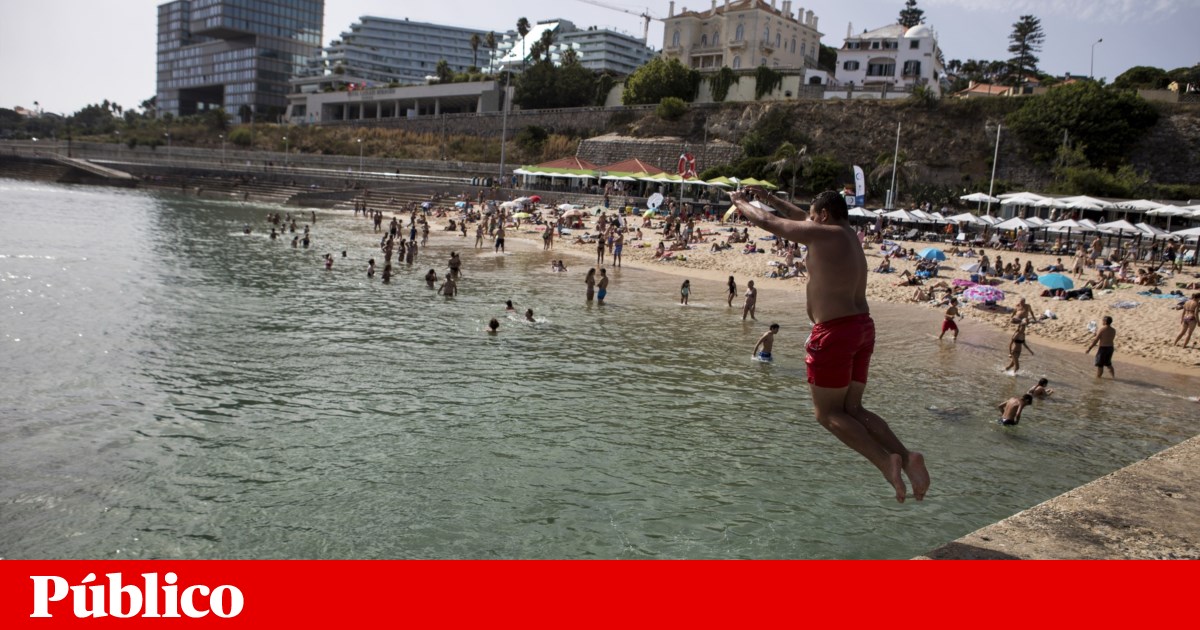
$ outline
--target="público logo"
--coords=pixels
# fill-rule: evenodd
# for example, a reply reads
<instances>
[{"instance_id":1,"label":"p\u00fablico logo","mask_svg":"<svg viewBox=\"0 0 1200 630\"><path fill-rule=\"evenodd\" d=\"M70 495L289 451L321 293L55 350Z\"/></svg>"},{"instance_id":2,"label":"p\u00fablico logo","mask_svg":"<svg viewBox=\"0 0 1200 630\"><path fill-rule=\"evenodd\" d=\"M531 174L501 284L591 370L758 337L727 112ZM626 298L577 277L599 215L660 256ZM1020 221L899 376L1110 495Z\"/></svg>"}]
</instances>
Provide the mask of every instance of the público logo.
<instances>
[{"instance_id":1,"label":"p\u00fablico logo","mask_svg":"<svg viewBox=\"0 0 1200 630\"><path fill-rule=\"evenodd\" d=\"M145 618L201 618L211 614L224 618L233 618L241 613L244 603L243 595L238 588L230 585L222 585L212 588L205 585L192 585L179 589L177 574L168 571L162 578L161 587L158 573L142 573L142 585L132 584L122 585L122 573L106 573L107 583L96 583L96 575L90 572L76 585L70 585L65 578L58 576L29 576L33 583L33 607L32 618L51 618L55 612L65 615L65 600L70 596L73 616L77 618L97 618L109 616L120 618L140 617Z\"/></svg>"}]
</instances>

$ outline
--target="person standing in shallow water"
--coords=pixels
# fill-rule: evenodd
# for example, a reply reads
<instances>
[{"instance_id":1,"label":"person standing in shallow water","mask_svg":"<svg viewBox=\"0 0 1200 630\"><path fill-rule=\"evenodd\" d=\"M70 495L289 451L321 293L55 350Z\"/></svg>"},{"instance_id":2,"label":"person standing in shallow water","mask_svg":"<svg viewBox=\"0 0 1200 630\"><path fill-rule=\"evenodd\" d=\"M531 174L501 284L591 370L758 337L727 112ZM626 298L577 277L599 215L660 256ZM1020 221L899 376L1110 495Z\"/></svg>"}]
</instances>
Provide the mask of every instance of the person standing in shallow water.
<instances>
[{"instance_id":1,"label":"person standing in shallow water","mask_svg":"<svg viewBox=\"0 0 1200 630\"><path fill-rule=\"evenodd\" d=\"M1097 347L1097 353L1094 364L1097 371L1096 377L1101 379L1105 366L1109 370L1111 377L1115 379L1115 371L1113 367L1112 360L1115 349L1115 338L1116 332L1112 325L1112 316L1104 316L1103 325L1097 329L1095 337L1084 353L1090 353L1093 347Z\"/></svg>"},{"instance_id":2,"label":"person standing in shallow water","mask_svg":"<svg viewBox=\"0 0 1200 630\"><path fill-rule=\"evenodd\" d=\"M690 280L684 280L681 286L680 293L680 305L687 305L689 300L690 292Z\"/></svg>"},{"instance_id":3,"label":"person standing in shallow water","mask_svg":"<svg viewBox=\"0 0 1200 630\"><path fill-rule=\"evenodd\" d=\"M727 306L731 308L733 299L737 296L738 289L736 284L735 277L731 275L728 280L728 293Z\"/></svg>"},{"instance_id":4,"label":"person standing in shallow water","mask_svg":"<svg viewBox=\"0 0 1200 630\"><path fill-rule=\"evenodd\" d=\"M756 187L730 193L732 202L751 223L787 240L808 246L809 281L806 287L808 316L814 324L806 348L807 375L817 421L841 441L874 464L893 488L897 502L903 502L907 496L906 475L917 500L923 500L931 483L922 453L907 449L883 419L862 405L875 339L875 329L866 298L867 266L864 253L848 220L848 210L843 197L835 191L823 192L815 198L808 212ZM749 202L751 195L782 214L775 216Z\"/></svg>"},{"instance_id":5,"label":"person standing in shallow water","mask_svg":"<svg viewBox=\"0 0 1200 630\"><path fill-rule=\"evenodd\" d=\"M600 278L597 287L596 299L599 304L603 304L607 293L607 288L609 281L605 268L600 268Z\"/></svg>"},{"instance_id":6,"label":"person standing in shallow water","mask_svg":"<svg viewBox=\"0 0 1200 630\"><path fill-rule=\"evenodd\" d=\"M596 282L595 273L595 268L590 268L585 277L586 291L586 301L590 303L594 298L594 290Z\"/></svg>"},{"instance_id":7,"label":"person standing in shallow water","mask_svg":"<svg viewBox=\"0 0 1200 630\"><path fill-rule=\"evenodd\" d=\"M745 293L745 301L744 301L742 318L744 322L748 314L751 319L756 321L755 315L757 295L757 291L753 280L749 280L747 285L747 289Z\"/></svg>"}]
</instances>

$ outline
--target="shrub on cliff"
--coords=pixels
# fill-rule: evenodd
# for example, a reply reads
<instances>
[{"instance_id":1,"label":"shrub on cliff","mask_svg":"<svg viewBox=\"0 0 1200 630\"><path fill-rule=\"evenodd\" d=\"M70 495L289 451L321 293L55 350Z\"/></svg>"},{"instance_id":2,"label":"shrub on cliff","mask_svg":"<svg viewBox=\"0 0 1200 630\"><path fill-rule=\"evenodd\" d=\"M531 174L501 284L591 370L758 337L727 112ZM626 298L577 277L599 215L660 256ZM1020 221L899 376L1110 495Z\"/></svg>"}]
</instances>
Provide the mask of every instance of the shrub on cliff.
<instances>
[{"instance_id":1,"label":"shrub on cliff","mask_svg":"<svg viewBox=\"0 0 1200 630\"><path fill-rule=\"evenodd\" d=\"M1049 162L1062 142L1064 130L1073 143L1086 146L1085 153L1090 165L1112 168L1124 161L1137 139L1157 122L1159 115L1157 110L1135 94L1129 92L1106 90L1093 82L1079 82L1054 87L1045 94L1026 98L1021 108L1008 116L1008 125L1017 134L1036 160Z\"/></svg>"},{"instance_id":2,"label":"shrub on cliff","mask_svg":"<svg viewBox=\"0 0 1200 630\"><path fill-rule=\"evenodd\" d=\"M668 121L675 121L680 119L687 111L687 105L682 99L675 97L665 97L658 105L656 109L656 113L658 117Z\"/></svg>"},{"instance_id":3,"label":"shrub on cliff","mask_svg":"<svg viewBox=\"0 0 1200 630\"><path fill-rule=\"evenodd\" d=\"M624 105L657 104L667 97L675 97L688 102L694 100L700 81L699 73L683 66L677 59L666 60L661 57L656 57L649 62L637 69L626 79L622 99Z\"/></svg>"},{"instance_id":4,"label":"shrub on cliff","mask_svg":"<svg viewBox=\"0 0 1200 630\"><path fill-rule=\"evenodd\" d=\"M252 141L252 135L249 129L244 127L240 127L233 130L229 135L229 140L234 144L243 147L247 147L251 145Z\"/></svg>"}]
</instances>

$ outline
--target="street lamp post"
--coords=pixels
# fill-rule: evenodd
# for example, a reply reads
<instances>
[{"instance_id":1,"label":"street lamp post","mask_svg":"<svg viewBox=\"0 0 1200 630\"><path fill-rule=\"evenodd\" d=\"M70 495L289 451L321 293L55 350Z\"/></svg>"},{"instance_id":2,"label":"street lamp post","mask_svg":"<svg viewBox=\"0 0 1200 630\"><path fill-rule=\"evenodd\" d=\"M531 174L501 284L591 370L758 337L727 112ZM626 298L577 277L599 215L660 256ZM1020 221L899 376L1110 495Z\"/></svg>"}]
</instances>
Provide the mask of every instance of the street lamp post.
<instances>
[{"instance_id":1,"label":"street lamp post","mask_svg":"<svg viewBox=\"0 0 1200 630\"><path fill-rule=\"evenodd\" d=\"M167 143L168 161L170 161L172 157L171 152L171 136L169 132L165 132L164 135L167 139Z\"/></svg>"},{"instance_id":2,"label":"street lamp post","mask_svg":"<svg viewBox=\"0 0 1200 630\"><path fill-rule=\"evenodd\" d=\"M225 134L219 134L221 141L221 156L222 154L221 162L223 166L226 161L226 139Z\"/></svg>"},{"instance_id":3,"label":"street lamp post","mask_svg":"<svg viewBox=\"0 0 1200 630\"><path fill-rule=\"evenodd\" d=\"M360 159L359 162L359 171L360 177L363 172L363 149L362 138L355 139L359 146Z\"/></svg>"},{"instance_id":4,"label":"street lamp post","mask_svg":"<svg viewBox=\"0 0 1200 630\"><path fill-rule=\"evenodd\" d=\"M1089 69L1089 79L1094 79L1094 53L1096 45L1103 42L1103 37L1094 42L1091 46L1091 53Z\"/></svg>"},{"instance_id":5,"label":"street lamp post","mask_svg":"<svg viewBox=\"0 0 1200 630\"><path fill-rule=\"evenodd\" d=\"M117 157L119 162L121 156L121 132L119 129L114 131L117 138Z\"/></svg>"},{"instance_id":6,"label":"street lamp post","mask_svg":"<svg viewBox=\"0 0 1200 630\"><path fill-rule=\"evenodd\" d=\"M283 136L282 140L283 139L285 143L285 168L289 165L290 148L288 136Z\"/></svg>"}]
</instances>

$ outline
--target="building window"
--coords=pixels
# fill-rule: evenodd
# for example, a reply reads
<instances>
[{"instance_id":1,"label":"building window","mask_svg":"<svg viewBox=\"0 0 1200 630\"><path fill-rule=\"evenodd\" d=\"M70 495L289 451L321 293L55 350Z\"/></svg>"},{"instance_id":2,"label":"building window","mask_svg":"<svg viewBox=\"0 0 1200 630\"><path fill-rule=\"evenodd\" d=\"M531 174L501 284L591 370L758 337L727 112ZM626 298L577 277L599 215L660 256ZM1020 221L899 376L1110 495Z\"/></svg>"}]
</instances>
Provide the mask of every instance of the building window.
<instances>
[{"instance_id":1,"label":"building window","mask_svg":"<svg viewBox=\"0 0 1200 630\"><path fill-rule=\"evenodd\" d=\"M910 49L911 49L915 50L920 48L920 41L918 40L911 40L910 43Z\"/></svg>"},{"instance_id":2,"label":"building window","mask_svg":"<svg viewBox=\"0 0 1200 630\"><path fill-rule=\"evenodd\" d=\"M701 41L701 46L705 48L708 44L708 37L706 34L702 34Z\"/></svg>"},{"instance_id":3,"label":"building window","mask_svg":"<svg viewBox=\"0 0 1200 630\"><path fill-rule=\"evenodd\" d=\"M681 36L679 31L677 30L673 33L672 42L672 46L677 47L680 45L680 40Z\"/></svg>"},{"instance_id":4,"label":"building window","mask_svg":"<svg viewBox=\"0 0 1200 630\"><path fill-rule=\"evenodd\" d=\"M860 65L858 61L846 61L843 65L843 69L849 71L859 70Z\"/></svg>"},{"instance_id":5,"label":"building window","mask_svg":"<svg viewBox=\"0 0 1200 630\"><path fill-rule=\"evenodd\" d=\"M736 27L734 41L740 42L744 40L744 27L741 23Z\"/></svg>"},{"instance_id":6,"label":"building window","mask_svg":"<svg viewBox=\"0 0 1200 630\"><path fill-rule=\"evenodd\" d=\"M719 29L715 29L713 34L712 39L714 45L720 45L720 33Z\"/></svg>"},{"instance_id":7,"label":"building window","mask_svg":"<svg viewBox=\"0 0 1200 630\"><path fill-rule=\"evenodd\" d=\"M880 42L878 41L874 41L872 42L871 43L871 49L876 50L880 49Z\"/></svg>"},{"instance_id":8,"label":"building window","mask_svg":"<svg viewBox=\"0 0 1200 630\"><path fill-rule=\"evenodd\" d=\"M765 27L762 39L764 43L769 43L770 41L769 27Z\"/></svg>"},{"instance_id":9,"label":"building window","mask_svg":"<svg viewBox=\"0 0 1200 630\"><path fill-rule=\"evenodd\" d=\"M905 61L903 68L903 75L906 77L912 77L919 76L921 72L921 62L916 60Z\"/></svg>"},{"instance_id":10,"label":"building window","mask_svg":"<svg viewBox=\"0 0 1200 630\"><path fill-rule=\"evenodd\" d=\"M776 35L776 43L775 41L776 48L781 48L782 46L781 37L781 33L777 32Z\"/></svg>"},{"instance_id":11,"label":"building window","mask_svg":"<svg viewBox=\"0 0 1200 630\"><path fill-rule=\"evenodd\" d=\"M732 69L740 69L741 65L741 61L740 56L734 56L732 63Z\"/></svg>"},{"instance_id":12,"label":"building window","mask_svg":"<svg viewBox=\"0 0 1200 630\"><path fill-rule=\"evenodd\" d=\"M872 62L868 64L867 73L867 77L891 77L895 75L895 65L894 61L882 61Z\"/></svg>"},{"instance_id":13,"label":"building window","mask_svg":"<svg viewBox=\"0 0 1200 630\"><path fill-rule=\"evenodd\" d=\"M806 56L806 44L801 44L801 50L800 48L801 53L800 53L802 57ZM793 54L795 51L795 43L793 40Z\"/></svg>"},{"instance_id":14,"label":"building window","mask_svg":"<svg viewBox=\"0 0 1200 630\"><path fill-rule=\"evenodd\" d=\"M766 66L767 64L767 59L764 57L760 59L760 65L762 66Z\"/></svg>"}]
</instances>

